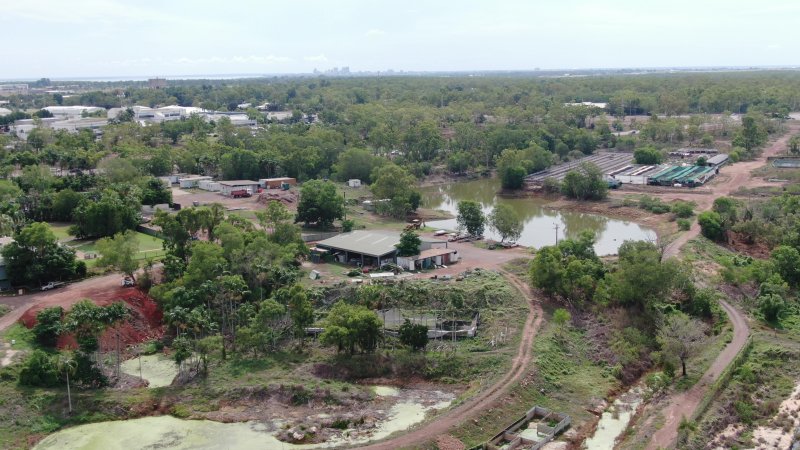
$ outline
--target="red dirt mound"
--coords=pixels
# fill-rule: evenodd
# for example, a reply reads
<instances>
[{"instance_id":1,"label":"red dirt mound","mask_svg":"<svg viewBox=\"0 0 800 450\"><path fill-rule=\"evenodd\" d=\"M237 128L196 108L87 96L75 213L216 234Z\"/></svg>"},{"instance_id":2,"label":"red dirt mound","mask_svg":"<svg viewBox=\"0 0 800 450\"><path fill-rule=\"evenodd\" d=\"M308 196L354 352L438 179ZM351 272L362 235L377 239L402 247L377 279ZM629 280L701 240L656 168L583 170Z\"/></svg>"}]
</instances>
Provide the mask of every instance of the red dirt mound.
<instances>
[{"instance_id":1,"label":"red dirt mound","mask_svg":"<svg viewBox=\"0 0 800 450\"><path fill-rule=\"evenodd\" d=\"M118 288L99 293L93 293L88 298L101 307L117 301L123 301L130 310L130 319L113 329L106 330L100 338L101 350L110 350L116 348L117 331L119 333L121 350L147 340L162 338L165 328L161 325L162 313L153 299L146 294L137 289L129 288ZM48 302L36 305L24 313L20 320L26 327L31 328L36 324L36 314L41 310L47 307L60 306L67 310L81 298L71 298L52 302ZM57 348L77 348L77 343L72 335L61 335L58 341Z\"/></svg>"}]
</instances>

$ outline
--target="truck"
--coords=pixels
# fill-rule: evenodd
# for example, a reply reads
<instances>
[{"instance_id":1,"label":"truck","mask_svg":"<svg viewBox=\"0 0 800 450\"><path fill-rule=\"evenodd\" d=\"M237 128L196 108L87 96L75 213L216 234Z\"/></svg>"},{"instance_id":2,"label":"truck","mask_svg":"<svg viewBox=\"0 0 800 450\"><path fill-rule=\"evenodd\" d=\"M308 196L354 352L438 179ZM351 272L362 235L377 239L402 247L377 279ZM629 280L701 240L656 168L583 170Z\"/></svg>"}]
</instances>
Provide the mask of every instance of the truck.
<instances>
[{"instance_id":1,"label":"truck","mask_svg":"<svg viewBox=\"0 0 800 450\"><path fill-rule=\"evenodd\" d=\"M245 189L239 189L241 190L237 190L231 191L231 196L234 198L242 198L251 197L252 195L250 191Z\"/></svg>"},{"instance_id":2,"label":"truck","mask_svg":"<svg viewBox=\"0 0 800 450\"><path fill-rule=\"evenodd\" d=\"M50 282L42 286L41 289L43 291L52 290L50 289L55 289L64 285L66 283L58 281L54 281L56 282Z\"/></svg>"}]
</instances>

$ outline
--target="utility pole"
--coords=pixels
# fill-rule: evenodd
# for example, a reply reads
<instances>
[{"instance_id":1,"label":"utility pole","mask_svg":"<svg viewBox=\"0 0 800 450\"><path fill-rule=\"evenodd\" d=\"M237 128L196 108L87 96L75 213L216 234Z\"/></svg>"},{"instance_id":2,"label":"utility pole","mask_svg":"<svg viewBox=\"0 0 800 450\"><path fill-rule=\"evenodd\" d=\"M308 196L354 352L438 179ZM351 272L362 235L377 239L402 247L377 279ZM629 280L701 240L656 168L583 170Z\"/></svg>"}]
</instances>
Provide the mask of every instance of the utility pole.
<instances>
[{"instance_id":1,"label":"utility pole","mask_svg":"<svg viewBox=\"0 0 800 450\"><path fill-rule=\"evenodd\" d=\"M555 244L557 247L558 243L558 236L559 224L555 223L554 225L555 233Z\"/></svg>"}]
</instances>

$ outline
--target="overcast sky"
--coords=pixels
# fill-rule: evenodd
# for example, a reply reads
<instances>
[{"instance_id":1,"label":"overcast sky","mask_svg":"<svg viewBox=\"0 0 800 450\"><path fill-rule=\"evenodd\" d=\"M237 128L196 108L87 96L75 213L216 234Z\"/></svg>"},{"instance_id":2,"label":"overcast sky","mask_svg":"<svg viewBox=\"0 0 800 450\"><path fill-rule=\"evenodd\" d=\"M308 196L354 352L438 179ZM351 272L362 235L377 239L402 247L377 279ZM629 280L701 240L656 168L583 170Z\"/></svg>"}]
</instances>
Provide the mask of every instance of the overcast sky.
<instances>
[{"instance_id":1,"label":"overcast sky","mask_svg":"<svg viewBox=\"0 0 800 450\"><path fill-rule=\"evenodd\" d=\"M5 0L0 8L0 28L4 41L0 62L0 78L162 76L210 74L253 74L304 73L349 65L351 71L378 70L442 71L701 66L783 66L800 64L797 29L800 24L800 1L756 0L585 1L569 0L456 0L343 1L339 0L227 1L183 0Z\"/></svg>"}]
</instances>

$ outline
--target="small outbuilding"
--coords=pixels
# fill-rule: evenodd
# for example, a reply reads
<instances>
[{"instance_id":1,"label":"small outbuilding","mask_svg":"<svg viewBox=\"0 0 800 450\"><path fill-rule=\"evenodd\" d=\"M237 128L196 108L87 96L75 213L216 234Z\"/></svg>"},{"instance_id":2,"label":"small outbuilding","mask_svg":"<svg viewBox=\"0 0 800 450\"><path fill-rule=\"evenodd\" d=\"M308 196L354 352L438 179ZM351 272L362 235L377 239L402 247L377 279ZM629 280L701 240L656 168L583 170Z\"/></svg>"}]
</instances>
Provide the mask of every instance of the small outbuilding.
<instances>
[{"instance_id":1,"label":"small outbuilding","mask_svg":"<svg viewBox=\"0 0 800 450\"><path fill-rule=\"evenodd\" d=\"M729 160L729 155L725 154L718 154L714 156L707 159L706 164L708 166L717 169L721 167L726 164Z\"/></svg>"},{"instance_id":2,"label":"small outbuilding","mask_svg":"<svg viewBox=\"0 0 800 450\"><path fill-rule=\"evenodd\" d=\"M259 179L258 183L262 188L269 189L279 189L286 185L291 186L295 186L297 183L296 178L283 177L279 178L275 178Z\"/></svg>"},{"instance_id":3,"label":"small outbuilding","mask_svg":"<svg viewBox=\"0 0 800 450\"><path fill-rule=\"evenodd\" d=\"M351 179L349 180L348 181L348 186L352 188L360 188L362 184L360 179Z\"/></svg>"}]
</instances>

